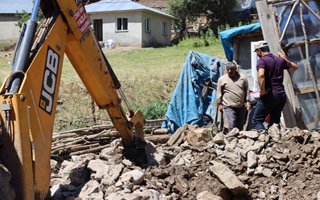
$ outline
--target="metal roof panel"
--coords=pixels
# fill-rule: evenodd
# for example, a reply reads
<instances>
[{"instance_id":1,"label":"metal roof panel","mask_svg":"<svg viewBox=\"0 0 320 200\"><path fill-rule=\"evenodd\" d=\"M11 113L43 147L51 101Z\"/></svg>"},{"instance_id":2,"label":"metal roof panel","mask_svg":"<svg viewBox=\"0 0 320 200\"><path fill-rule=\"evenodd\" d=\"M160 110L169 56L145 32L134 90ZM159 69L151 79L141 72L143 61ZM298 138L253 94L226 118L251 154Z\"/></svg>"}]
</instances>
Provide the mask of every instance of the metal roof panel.
<instances>
[{"instance_id":1,"label":"metal roof panel","mask_svg":"<svg viewBox=\"0 0 320 200\"><path fill-rule=\"evenodd\" d=\"M85 6L87 13L109 12L124 11L135 11L142 10L149 11L162 15L172 18L174 18L174 17L170 15L157 10L140 4L132 1L130 0L105 0L90 4Z\"/></svg>"}]
</instances>

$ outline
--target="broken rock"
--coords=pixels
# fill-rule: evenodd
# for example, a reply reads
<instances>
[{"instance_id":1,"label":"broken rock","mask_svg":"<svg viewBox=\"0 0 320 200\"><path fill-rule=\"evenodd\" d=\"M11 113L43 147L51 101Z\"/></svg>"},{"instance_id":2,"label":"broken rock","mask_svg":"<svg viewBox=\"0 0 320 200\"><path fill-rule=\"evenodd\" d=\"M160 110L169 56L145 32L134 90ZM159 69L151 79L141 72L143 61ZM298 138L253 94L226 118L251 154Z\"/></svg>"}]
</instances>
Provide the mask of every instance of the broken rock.
<instances>
[{"instance_id":1,"label":"broken rock","mask_svg":"<svg viewBox=\"0 0 320 200\"><path fill-rule=\"evenodd\" d=\"M123 174L122 175L120 178L121 181L124 182L131 182L135 184L136 185L141 185L144 180L144 173L136 169L137 170L134 170L127 172Z\"/></svg>"},{"instance_id":2,"label":"broken rock","mask_svg":"<svg viewBox=\"0 0 320 200\"><path fill-rule=\"evenodd\" d=\"M204 192L199 193L196 198L196 200L223 200L223 198L219 196L215 195L214 195L211 193L207 191L202 191Z\"/></svg>"},{"instance_id":3,"label":"broken rock","mask_svg":"<svg viewBox=\"0 0 320 200\"><path fill-rule=\"evenodd\" d=\"M79 195L80 198L84 199L88 199L90 195L94 193L98 193L100 192L99 188L100 184L95 180L91 180L85 184L81 190L80 194Z\"/></svg>"},{"instance_id":4,"label":"broken rock","mask_svg":"<svg viewBox=\"0 0 320 200\"><path fill-rule=\"evenodd\" d=\"M104 178L105 177L107 177L107 172L108 174L109 167L107 162L99 159L95 159L97 160L91 160L88 164L87 168L94 172L93 173L92 175L95 180L100 180Z\"/></svg>"},{"instance_id":5,"label":"broken rock","mask_svg":"<svg viewBox=\"0 0 320 200\"><path fill-rule=\"evenodd\" d=\"M234 195L238 196L247 195L249 192L247 188L245 186L231 170L225 165L221 163L214 161L209 162L212 164L209 168L212 173L231 191Z\"/></svg>"},{"instance_id":6,"label":"broken rock","mask_svg":"<svg viewBox=\"0 0 320 200\"><path fill-rule=\"evenodd\" d=\"M247 166L248 168L252 168L256 166L257 164L257 156L253 151L249 151L247 155Z\"/></svg>"}]
</instances>

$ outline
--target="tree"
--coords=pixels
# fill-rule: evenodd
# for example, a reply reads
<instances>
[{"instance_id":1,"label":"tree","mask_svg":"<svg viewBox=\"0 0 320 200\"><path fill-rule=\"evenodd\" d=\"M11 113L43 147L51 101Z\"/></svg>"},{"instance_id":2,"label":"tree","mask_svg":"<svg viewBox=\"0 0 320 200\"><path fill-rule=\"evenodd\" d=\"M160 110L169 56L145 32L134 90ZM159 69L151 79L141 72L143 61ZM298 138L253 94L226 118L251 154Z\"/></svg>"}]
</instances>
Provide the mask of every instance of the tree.
<instances>
[{"instance_id":1,"label":"tree","mask_svg":"<svg viewBox=\"0 0 320 200\"><path fill-rule=\"evenodd\" d=\"M202 16L206 17L208 22L207 26L211 29L217 38L219 33L219 28L228 25L233 26L239 23L240 19L234 11L236 4L236 0L168 0L168 9L169 13L177 18L176 24L177 24L181 31L186 31L186 21L194 22L198 17Z\"/></svg>"},{"instance_id":2,"label":"tree","mask_svg":"<svg viewBox=\"0 0 320 200\"><path fill-rule=\"evenodd\" d=\"M30 17L31 14L27 12L24 9L21 13L17 12L17 14L19 18L16 24L16 27L17 25L20 29L24 23L31 18ZM41 10L39 9L38 15L38 19L37 22L39 23L43 22L44 18L44 16Z\"/></svg>"},{"instance_id":3,"label":"tree","mask_svg":"<svg viewBox=\"0 0 320 200\"><path fill-rule=\"evenodd\" d=\"M19 18L16 24L16 27L17 25L20 29L24 23L30 18L30 14L24 10L20 13L17 12L17 15Z\"/></svg>"}]
</instances>

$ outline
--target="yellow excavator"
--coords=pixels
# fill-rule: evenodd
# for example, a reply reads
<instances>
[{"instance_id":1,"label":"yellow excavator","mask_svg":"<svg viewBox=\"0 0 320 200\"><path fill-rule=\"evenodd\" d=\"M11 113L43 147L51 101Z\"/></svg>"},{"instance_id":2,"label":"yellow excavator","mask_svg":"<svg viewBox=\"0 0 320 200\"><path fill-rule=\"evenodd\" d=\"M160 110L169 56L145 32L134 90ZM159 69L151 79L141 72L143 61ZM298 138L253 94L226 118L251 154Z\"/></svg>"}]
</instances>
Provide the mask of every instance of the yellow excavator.
<instances>
[{"instance_id":1,"label":"yellow excavator","mask_svg":"<svg viewBox=\"0 0 320 200\"><path fill-rule=\"evenodd\" d=\"M55 116L64 55L66 54L97 105L106 109L115 127L119 131L124 148L137 147L137 143L144 144L143 132L144 119L140 111L135 113L131 110L123 108L121 102L126 101L121 90L121 86L99 45L95 37L84 8L81 2L74 0L35 0L30 19L24 25L17 46L13 60L12 71L1 87L0 96L0 109L1 127L0 138L1 142L0 153L0 161L12 174L11 182L16 194L16 199L30 200L47 198L48 194L51 173L50 162L53 125ZM39 8L45 16L44 22L38 27L37 21Z\"/></svg>"}]
</instances>

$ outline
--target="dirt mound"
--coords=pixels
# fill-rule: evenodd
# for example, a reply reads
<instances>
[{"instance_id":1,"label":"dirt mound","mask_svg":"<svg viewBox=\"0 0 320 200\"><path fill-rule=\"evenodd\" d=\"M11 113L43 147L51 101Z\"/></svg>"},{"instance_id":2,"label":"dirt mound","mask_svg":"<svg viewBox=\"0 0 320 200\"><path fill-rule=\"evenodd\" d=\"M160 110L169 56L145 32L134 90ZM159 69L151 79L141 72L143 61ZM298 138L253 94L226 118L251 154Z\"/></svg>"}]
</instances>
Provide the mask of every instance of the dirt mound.
<instances>
[{"instance_id":1,"label":"dirt mound","mask_svg":"<svg viewBox=\"0 0 320 200\"><path fill-rule=\"evenodd\" d=\"M231 132L226 134L216 132L214 127L200 128L186 125L177 130L175 134L165 140L153 140L154 144L149 142L146 147L146 162L139 166L124 156L122 147L119 139L114 139L99 152L72 156L70 160L65 160L60 164L52 159L52 169L51 192L54 199L67 199L71 197L79 197L83 199L226 199L320 199L320 131L307 131L296 128L290 129L285 129L273 126L267 131L260 132L252 131L239 131L235 129Z\"/></svg>"}]
</instances>

